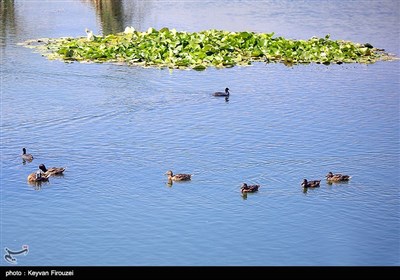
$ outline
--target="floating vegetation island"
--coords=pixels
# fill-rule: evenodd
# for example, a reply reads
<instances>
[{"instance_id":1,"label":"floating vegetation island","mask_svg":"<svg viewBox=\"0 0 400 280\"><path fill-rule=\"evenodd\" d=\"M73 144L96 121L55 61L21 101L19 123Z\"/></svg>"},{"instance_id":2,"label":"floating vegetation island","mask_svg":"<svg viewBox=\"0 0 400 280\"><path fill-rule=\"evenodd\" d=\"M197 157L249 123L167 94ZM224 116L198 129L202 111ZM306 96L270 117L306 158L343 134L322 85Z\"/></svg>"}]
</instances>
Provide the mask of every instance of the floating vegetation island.
<instances>
[{"instance_id":1,"label":"floating vegetation island","mask_svg":"<svg viewBox=\"0 0 400 280\"><path fill-rule=\"evenodd\" d=\"M375 48L369 43L362 44L339 40L331 40L329 34L322 38L314 37L308 40L292 40L279 37L274 37L274 33L234 32L215 30L207 30L199 32L179 32L174 29L163 28L159 30L150 27L146 32L140 32L131 27L127 27L124 32L105 36L96 36L87 30L87 36L78 38L43 39L26 41L25 45L38 49L42 54L50 59L60 59L67 62L77 61L82 62L103 62L122 63L130 65L176 69L188 69L203 70L211 66L219 68L249 65L253 62L279 62L289 66L297 64L319 63L328 65L332 63L338 64L347 63L372 63L383 60L391 60L395 57L383 51L385 50Z\"/></svg>"}]
</instances>

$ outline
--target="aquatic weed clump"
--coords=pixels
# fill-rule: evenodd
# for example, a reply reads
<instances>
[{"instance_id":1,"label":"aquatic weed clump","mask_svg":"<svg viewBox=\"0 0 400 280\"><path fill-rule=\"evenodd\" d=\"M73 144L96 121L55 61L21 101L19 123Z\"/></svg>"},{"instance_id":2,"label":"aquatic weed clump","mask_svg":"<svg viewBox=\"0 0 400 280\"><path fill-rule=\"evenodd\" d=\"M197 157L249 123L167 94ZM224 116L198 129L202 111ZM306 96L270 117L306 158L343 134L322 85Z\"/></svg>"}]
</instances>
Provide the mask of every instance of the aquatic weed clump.
<instances>
[{"instance_id":1,"label":"aquatic weed clump","mask_svg":"<svg viewBox=\"0 0 400 280\"><path fill-rule=\"evenodd\" d=\"M105 36L95 36L91 32L85 37L74 38L42 39L39 45L34 46L50 59L60 59L66 61L105 62L122 63L147 67L155 67L177 69L189 69L202 70L212 66L218 68L249 65L253 62L279 62L289 66L297 64L320 63L327 65L333 63L339 64L344 63L372 63L382 60L390 60L394 58L383 50L375 48L368 43L363 44L340 40L331 40L329 34L322 38L313 38L306 40L293 40L280 37L274 37L274 33L234 32L219 30L206 30L199 32L179 32L174 29L163 28L159 30L150 27L146 32L138 31L131 27L127 27L124 32ZM30 40L27 45L33 45Z\"/></svg>"}]
</instances>

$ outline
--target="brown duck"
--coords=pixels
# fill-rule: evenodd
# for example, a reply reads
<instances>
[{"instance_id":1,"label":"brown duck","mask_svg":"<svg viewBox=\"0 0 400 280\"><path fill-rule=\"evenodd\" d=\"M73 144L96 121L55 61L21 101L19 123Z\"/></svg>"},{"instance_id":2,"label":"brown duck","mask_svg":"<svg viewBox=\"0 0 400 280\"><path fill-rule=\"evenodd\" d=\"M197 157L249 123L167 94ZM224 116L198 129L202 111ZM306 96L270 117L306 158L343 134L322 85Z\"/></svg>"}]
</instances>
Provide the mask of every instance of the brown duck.
<instances>
[{"instance_id":1,"label":"brown duck","mask_svg":"<svg viewBox=\"0 0 400 280\"><path fill-rule=\"evenodd\" d=\"M320 181L322 180L313 180L309 181L306 179L304 179L302 184L301 185L305 188L313 188L320 187Z\"/></svg>"},{"instance_id":2,"label":"brown duck","mask_svg":"<svg viewBox=\"0 0 400 280\"><path fill-rule=\"evenodd\" d=\"M349 175L338 174L334 174L331 172L330 172L326 175L326 179L329 183L338 182L345 182L349 181L350 177Z\"/></svg>"},{"instance_id":3,"label":"brown duck","mask_svg":"<svg viewBox=\"0 0 400 280\"><path fill-rule=\"evenodd\" d=\"M37 183L47 181L50 176L45 174L40 170L37 171L32 173L28 175L27 180L30 183Z\"/></svg>"},{"instance_id":4,"label":"brown duck","mask_svg":"<svg viewBox=\"0 0 400 280\"><path fill-rule=\"evenodd\" d=\"M175 176L171 170L170 170L165 173L168 177L168 180L171 181L186 181L191 180L191 174L175 174Z\"/></svg>"},{"instance_id":5,"label":"brown duck","mask_svg":"<svg viewBox=\"0 0 400 280\"><path fill-rule=\"evenodd\" d=\"M51 176L58 175L62 175L65 170L65 167L52 167L48 169L46 168L44 164L40 164L39 167L40 170L46 175Z\"/></svg>"},{"instance_id":6,"label":"brown duck","mask_svg":"<svg viewBox=\"0 0 400 280\"><path fill-rule=\"evenodd\" d=\"M241 188L241 192L244 193L250 193L257 192L260 186L261 185L248 185L245 183L243 183Z\"/></svg>"}]
</instances>

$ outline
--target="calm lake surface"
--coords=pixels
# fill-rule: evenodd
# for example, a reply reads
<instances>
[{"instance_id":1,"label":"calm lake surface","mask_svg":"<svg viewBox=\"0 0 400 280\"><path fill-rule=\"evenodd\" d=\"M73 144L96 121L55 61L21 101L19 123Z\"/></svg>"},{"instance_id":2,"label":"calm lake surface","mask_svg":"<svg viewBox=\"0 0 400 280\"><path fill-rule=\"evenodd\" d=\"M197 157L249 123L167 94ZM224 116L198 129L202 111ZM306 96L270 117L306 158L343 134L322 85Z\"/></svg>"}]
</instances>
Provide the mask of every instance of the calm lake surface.
<instances>
[{"instance_id":1,"label":"calm lake surface","mask_svg":"<svg viewBox=\"0 0 400 280\"><path fill-rule=\"evenodd\" d=\"M330 34L332 38L370 44L400 56L399 1L114 1L95 6L94 1L0 1L1 83L1 198L1 265L9 265L3 257L5 247L15 251L28 244L29 254L15 256L19 265L45 266L50 265L259 265L263 266L312 265L400 265L400 211L399 188L400 136L399 123L400 61L382 62L370 65L305 65L289 67L279 64L258 63L251 66L217 70L211 67L205 71L173 71L102 64L86 64L49 61L27 48L17 45L25 40L46 37L83 36L86 26L97 34L123 31L128 24L140 30L166 27L189 31L198 31L211 28L235 31L275 32L275 36L302 39ZM67 167L64 177L54 178L39 188L28 184L25 178L41 164ZM192 182L168 184L164 173L168 170L193 174ZM351 174L350 183L329 185L323 179L328 171ZM322 179L320 188L304 192L300 185L303 178ZM261 185L259 192L242 197L239 188L242 182ZM210 96L226 87L231 89L230 102ZM20 156L23 146L35 157L32 163L23 164Z\"/></svg>"}]
</instances>

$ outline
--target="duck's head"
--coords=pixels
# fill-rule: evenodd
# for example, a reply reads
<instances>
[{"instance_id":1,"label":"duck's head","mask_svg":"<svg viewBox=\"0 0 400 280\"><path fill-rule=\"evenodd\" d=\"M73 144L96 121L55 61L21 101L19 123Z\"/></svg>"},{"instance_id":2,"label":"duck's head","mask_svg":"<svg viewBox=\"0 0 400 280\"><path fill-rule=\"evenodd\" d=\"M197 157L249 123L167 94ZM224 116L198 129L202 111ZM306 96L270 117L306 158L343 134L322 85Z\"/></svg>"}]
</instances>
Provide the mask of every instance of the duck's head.
<instances>
[{"instance_id":1,"label":"duck's head","mask_svg":"<svg viewBox=\"0 0 400 280\"><path fill-rule=\"evenodd\" d=\"M303 183L300 185L305 186L309 183L308 182L307 179L303 179Z\"/></svg>"},{"instance_id":2,"label":"duck's head","mask_svg":"<svg viewBox=\"0 0 400 280\"><path fill-rule=\"evenodd\" d=\"M40 179L42 177L42 173L39 171L37 171L35 175L36 179Z\"/></svg>"},{"instance_id":3,"label":"duck's head","mask_svg":"<svg viewBox=\"0 0 400 280\"><path fill-rule=\"evenodd\" d=\"M229 88L225 88L225 93L229 94Z\"/></svg>"},{"instance_id":4,"label":"duck's head","mask_svg":"<svg viewBox=\"0 0 400 280\"><path fill-rule=\"evenodd\" d=\"M47 169L44 164L40 164L39 167L39 169L43 171L43 172L47 172Z\"/></svg>"},{"instance_id":5,"label":"duck's head","mask_svg":"<svg viewBox=\"0 0 400 280\"><path fill-rule=\"evenodd\" d=\"M22 148L23 154L26 154L26 148Z\"/></svg>"},{"instance_id":6,"label":"duck's head","mask_svg":"<svg viewBox=\"0 0 400 280\"><path fill-rule=\"evenodd\" d=\"M173 177L171 176L173 176L173 172L170 170L168 170L165 174L165 175Z\"/></svg>"},{"instance_id":7,"label":"duck's head","mask_svg":"<svg viewBox=\"0 0 400 280\"><path fill-rule=\"evenodd\" d=\"M333 173L331 172L330 172L326 175L326 179L327 178L333 177Z\"/></svg>"},{"instance_id":8,"label":"duck's head","mask_svg":"<svg viewBox=\"0 0 400 280\"><path fill-rule=\"evenodd\" d=\"M243 183L241 187L241 189L244 189L248 187L249 186L245 183Z\"/></svg>"}]
</instances>

